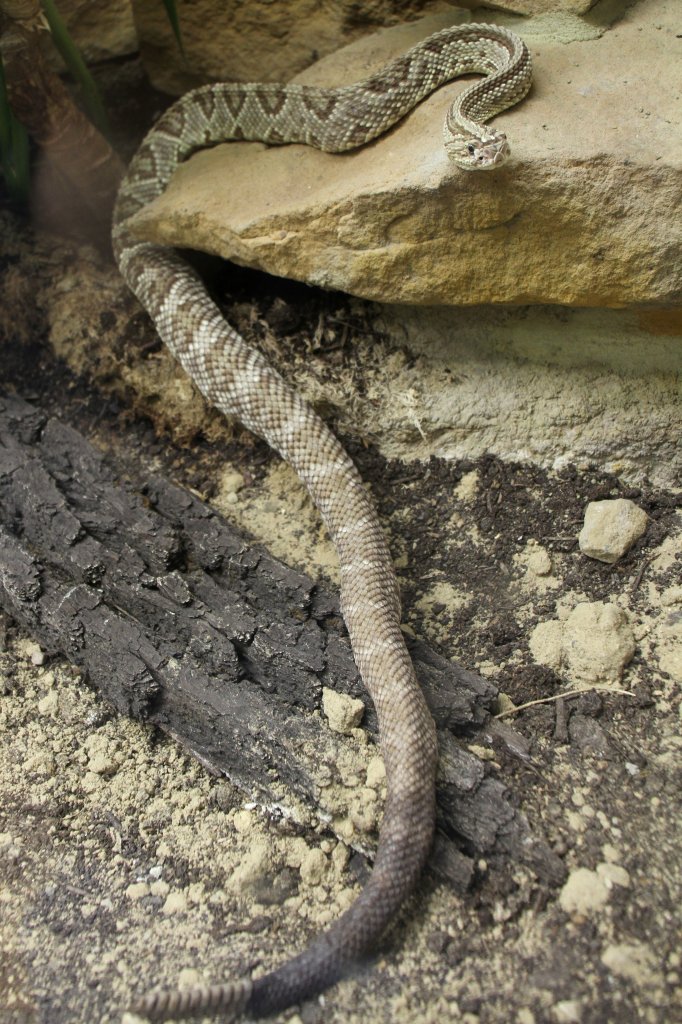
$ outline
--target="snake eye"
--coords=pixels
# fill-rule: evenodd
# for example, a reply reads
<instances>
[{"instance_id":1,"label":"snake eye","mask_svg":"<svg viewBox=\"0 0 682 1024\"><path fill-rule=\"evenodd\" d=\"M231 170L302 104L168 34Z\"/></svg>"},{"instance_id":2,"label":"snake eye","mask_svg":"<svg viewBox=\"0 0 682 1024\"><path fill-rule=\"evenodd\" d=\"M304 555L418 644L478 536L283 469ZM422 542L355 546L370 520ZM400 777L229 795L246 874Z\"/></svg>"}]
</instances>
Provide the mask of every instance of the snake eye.
<instances>
[{"instance_id":1,"label":"snake eye","mask_svg":"<svg viewBox=\"0 0 682 1024\"><path fill-rule=\"evenodd\" d=\"M475 149L474 145L470 143L467 147L469 154L473 155L475 151Z\"/></svg>"}]
</instances>

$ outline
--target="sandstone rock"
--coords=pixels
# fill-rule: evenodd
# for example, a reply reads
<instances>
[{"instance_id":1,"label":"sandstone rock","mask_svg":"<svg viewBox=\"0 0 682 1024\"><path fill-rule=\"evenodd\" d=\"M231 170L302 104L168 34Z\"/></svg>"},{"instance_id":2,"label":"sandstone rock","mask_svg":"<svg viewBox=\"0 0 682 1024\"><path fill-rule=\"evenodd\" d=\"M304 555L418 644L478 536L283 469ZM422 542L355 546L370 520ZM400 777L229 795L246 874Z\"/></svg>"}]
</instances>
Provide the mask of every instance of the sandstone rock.
<instances>
[{"instance_id":1,"label":"sandstone rock","mask_svg":"<svg viewBox=\"0 0 682 1024\"><path fill-rule=\"evenodd\" d=\"M184 57L180 52L162 3L158 0L133 0L134 17L145 67L156 88L178 95L192 87L210 80L248 81L253 80L286 81L322 56L333 52L377 27L409 18L429 8L443 6L436 0L413 0L409 3L381 0L360 4L352 0L337 0L332 4L320 4L318 0L285 0L245 3L241 0L195 0L178 5Z\"/></svg>"},{"instance_id":2,"label":"sandstone rock","mask_svg":"<svg viewBox=\"0 0 682 1024\"><path fill-rule=\"evenodd\" d=\"M584 602L577 605L564 621L552 620L536 626L528 642L534 658L540 663L567 674L572 685L616 684L620 681L624 667L629 663L635 653L635 641L627 615L620 607L612 603Z\"/></svg>"},{"instance_id":3,"label":"sandstone rock","mask_svg":"<svg viewBox=\"0 0 682 1024\"><path fill-rule=\"evenodd\" d=\"M377 28L411 20L414 16L444 7L440 0L412 0L408 3L391 0L380 0L359 4L354 0L338 0L333 4L322 5L316 0L279 0L278 4L266 3L246 4L239 0L194 0L179 7L179 15L184 51L182 55L160 0L131 0L145 68L156 87L176 95L208 80L253 80L286 81L318 59ZM497 10L524 15L576 16L588 12L597 0L495 0ZM482 6L480 0L462 0L458 6L475 11ZM69 8L83 8L83 0L61 0ZM97 6L97 0L90 0L85 9ZM117 0L129 7L130 0Z\"/></svg>"},{"instance_id":4,"label":"sandstone rock","mask_svg":"<svg viewBox=\"0 0 682 1024\"><path fill-rule=\"evenodd\" d=\"M459 81L441 88L382 139L353 153L330 156L299 145L270 149L258 143L234 143L198 153L177 171L166 194L137 216L139 237L209 251L274 273L380 300L422 304L541 303L615 307L649 303L679 304L682 287L682 225L670 213L682 203L682 137L662 127L678 121L676 92L665 70L676 66L678 21L668 0L647 0L631 8L608 32L573 15L545 16L520 23L500 14L494 20L513 25L528 41L535 63L535 86L528 99L495 121L510 135L513 161L493 174L468 175L449 165L440 141L444 111L463 86ZM430 33L471 14L451 11L368 37L314 66L297 79L308 83L333 85L361 79Z\"/></svg>"},{"instance_id":5,"label":"sandstone rock","mask_svg":"<svg viewBox=\"0 0 682 1024\"><path fill-rule=\"evenodd\" d=\"M86 60L91 61L103 60L133 53L137 50L138 46L130 0L58 0L58 9L73 40ZM158 4L159 9L163 11L162 5Z\"/></svg>"},{"instance_id":6,"label":"sandstone rock","mask_svg":"<svg viewBox=\"0 0 682 1024\"><path fill-rule=\"evenodd\" d=\"M625 554L634 543L646 530L648 520L645 512L629 499L615 499L590 502L586 507L583 527L578 538L581 551L589 557L608 563L614 563Z\"/></svg>"},{"instance_id":7,"label":"sandstone rock","mask_svg":"<svg viewBox=\"0 0 682 1024\"><path fill-rule=\"evenodd\" d=\"M558 14L562 13L580 15L587 13L591 8L595 6L598 0L495 0L495 7L505 11L526 15ZM480 6L479 0L461 0L461 5L474 8Z\"/></svg>"},{"instance_id":8,"label":"sandstone rock","mask_svg":"<svg viewBox=\"0 0 682 1024\"><path fill-rule=\"evenodd\" d=\"M258 838L251 842L248 849L248 854L242 858L239 865L226 882L230 892L255 894L259 892L273 874L275 869L275 861L272 844L264 839Z\"/></svg>"},{"instance_id":9,"label":"sandstone rock","mask_svg":"<svg viewBox=\"0 0 682 1024\"><path fill-rule=\"evenodd\" d=\"M533 461L558 470L571 463L583 466L595 463L629 481L655 480L665 486L677 487L682 476L682 447L679 443L679 368L682 343L682 308L660 311L573 309L565 307L420 307L394 304L383 308L380 327L396 347L404 345L417 361L392 367L390 390L374 389L377 400L368 405L360 429L377 437L385 454L403 458L408 450L412 457L473 458L492 451L509 460ZM420 430L411 423L397 398L412 388Z\"/></svg>"},{"instance_id":10,"label":"sandstone rock","mask_svg":"<svg viewBox=\"0 0 682 1024\"><path fill-rule=\"evenodd\" d=\"M536 16L549 15L556 17L587 14L598 2L598 0L495 0L494 5L494 10L507 12L520 15ZM481 0L459 0L458 6L471 9L476 20L483 20L481 8L486 8L491 11L493 4L482 3Z\"/></svg>"}]
</instances>

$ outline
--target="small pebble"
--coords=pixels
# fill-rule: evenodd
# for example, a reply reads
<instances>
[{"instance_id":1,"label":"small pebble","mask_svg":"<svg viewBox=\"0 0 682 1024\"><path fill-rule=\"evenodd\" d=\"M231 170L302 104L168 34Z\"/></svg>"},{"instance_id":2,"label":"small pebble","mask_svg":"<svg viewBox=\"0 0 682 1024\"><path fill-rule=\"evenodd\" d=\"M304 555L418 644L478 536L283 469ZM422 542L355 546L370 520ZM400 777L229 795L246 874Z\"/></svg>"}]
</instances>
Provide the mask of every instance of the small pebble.
<instances>
[{"instance_id":1,"label":"small pebble","mask_svg":"<svg viewBox=\"0 0 682 1024\"><path fill-rule=\"evenodd\" d=\"M164 914L169 915L184 912L187 908L187 899L184 893L180 892L171 892L166 899L162 909Z\"/></svg>"},{"instance_id":2,"label":"small pebble","mask_svg":"<svg viewBox=\"0 0 682 1024\"><path fill-rule=\"evenodd\" d=\"M330 729L341 734L348 735L360 725L365 709L365 705L362 701L337 692L328 688L323 688L322 701L323 710L328 720Z\"/></svg>"},{"instance_id":3,"label":"small pebble","mask_svg":"<svg viewBox=\"0 0 682 1024\"><path fill-rule=\"evenodd\" d=\"M589 557L611 564L620 559L646 530L648 518L645 512L629 499L615 499L591 502L586 507L583 527L578 538L581 551Z\"/></svg>"},{"instance_id":4,"label":"small pebble","mask_svg":"<svg viewBox=\"0 0 682 1024\"><path fill-rule=\"evenodd\" d=\"M609 901L609 888L605 881L597 873L585 868L579 868L571 872L560 893L559 902L563 910L567 913L577 913L583 915L589 915L600 909Z\"/></svg>"},{"instance_id":5,"label":"small pebble","mask_svg":"<svg viewBox=\"0 0 682 1024\"><path fill-rule=\"evenodd\" d=\"M553 1013L557 1024L579 1024L582 1020L582 1006L579 1000L564 1000L555 1004L553 1008Z\"/></svg>"},{"instance_id":6,"label":"small pebble","mask_svg":"<svg viewBox=\"0 0 682 1024\"><path fill-rule=\"evenodd\" d=\"M128 886L125 891L127 897L134 901L140 900L149 895L150 890L148 884L144 882L136 882L138 883L133 883Z\"/></svg>"},{"instance_id":7,"label":"small pebble","mask_svg":"<svg viewBox=\"0 0 682 1024\"><path fill-rule=\"evenodd\" d=\"M329 863L328 859L320 849L310 849L302 859L299 870L302 880L310 885L319 885L324 879L327 874L329 867Z\"/></svg>"},{"instance_id":8,"label":"small pebble","mask_svg":"<svg viewBox=\"0 0 682 1024\"><path fill-rule=\"evenodd\" d=\"M42 666L45 661L45 653L37 644L31 643L27 645L26 650L31 662L35 666Z\"/></svg>"},{"instance_id":9,"label":"small pebble","mask_svg":"<svg viewBox=\"0 0 682 1024\"><path fill-rule=\"evenodd\" d=\"M606 881L607 885L611 886L616 885L625 888L629 888L631 884L630 876L626 869L620 865L612 862L607 863L600 863L596 869L598 875Z\"/></svg>"}]
</instances>

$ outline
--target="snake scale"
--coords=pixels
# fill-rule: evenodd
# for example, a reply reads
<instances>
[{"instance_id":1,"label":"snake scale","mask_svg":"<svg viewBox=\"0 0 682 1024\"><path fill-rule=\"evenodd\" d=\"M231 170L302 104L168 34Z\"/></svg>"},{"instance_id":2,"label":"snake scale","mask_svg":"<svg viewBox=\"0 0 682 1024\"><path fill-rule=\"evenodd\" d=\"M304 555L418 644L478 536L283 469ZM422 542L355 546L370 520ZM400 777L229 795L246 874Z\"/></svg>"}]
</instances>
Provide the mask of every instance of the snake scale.
<instances>
[{"instance_id":1,"label":"snake scale","mask_svg":"<svg viewBox=\"0 0 682 1024\"><path fill-rule=\"evenodd\" d=\"M195 273L174 250L137 240L129 218L163 191L176 167L196 149L228 140L245 139L275 144L299 142L333 153L360 146L384 132L434 89L455 77L472 72L485 75L466 88L447 111L443 137L449 158L460 168L472 170L499 166L510 154L505 135L484 124L490 117L522 99L530 88L531 64L527 46L511 32L490 24L466 24L445 29L426 39L361 83L333 89L263 83L210 85L192 90L164 113L142 143L121 186L114 214L113 247L123 277L153 319L159 334L209 401L266 440L299 474L321 514L336 547L340 564L342 609L358 668L376 707L387 782L387 798L375 863L367 885L349 909L301 953L264 976L174 992L155 991L141 1000L135 1012L155 1020L220 1011L233 1017L245 1012L254 1018L278 1011L325 990L370 951L416 883L430 849L434 829L436 748L435 728L414 673L401 631L398 587L384 535L372 503L354 465L327 426L223 318Z\"/></svg>"}]
</instances>

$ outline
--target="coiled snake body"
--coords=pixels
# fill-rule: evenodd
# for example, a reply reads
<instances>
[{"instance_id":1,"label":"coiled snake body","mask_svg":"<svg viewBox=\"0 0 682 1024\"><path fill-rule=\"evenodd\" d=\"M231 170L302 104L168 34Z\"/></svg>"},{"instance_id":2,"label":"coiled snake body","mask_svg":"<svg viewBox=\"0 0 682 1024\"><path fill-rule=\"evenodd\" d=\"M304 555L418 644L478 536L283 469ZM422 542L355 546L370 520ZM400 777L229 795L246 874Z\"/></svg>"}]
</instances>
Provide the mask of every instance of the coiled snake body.
<instances>
[{"instance_id":1,"label":"coiled snake body","mask_svg":"<svg viewBox=\"0 0 682 1024\"><path fill-rule=\"evenodd\" d=\"M151 315L160 335L208 400L265 439L297 471L322 515L339 554L342 608L358 667L377 710L387 783L387 799L376 859L370 879L355 903L302 953L263 977L174 992L151 993L135 1009L153 1020L214 1011L257 1016L277 1011L324 990L372 947L418 879L432 842L435 808L436 733L402 638L398 588L387 546L374 507L352 462L324 423L266 362L226 323L196 275L173 250L136 240L128 218L164 190L176 166L198 148L231 139L252 139L274 144L301 142L332 152L350 150L381 134L440 84L468 72L484 73L453 104L445 117L444 140L449 157L463 169L485 169L502 164L510 152L504 135L484 125L488 118L522 99L530 88L531 64L524 42L497 26L469 24L443 30L425 40L364 82L336 89L274 84L215 84L189 92L159 119L134 158L119 193L114 216L113 246L124 279Z\"/></svg>"}]
</instances>

